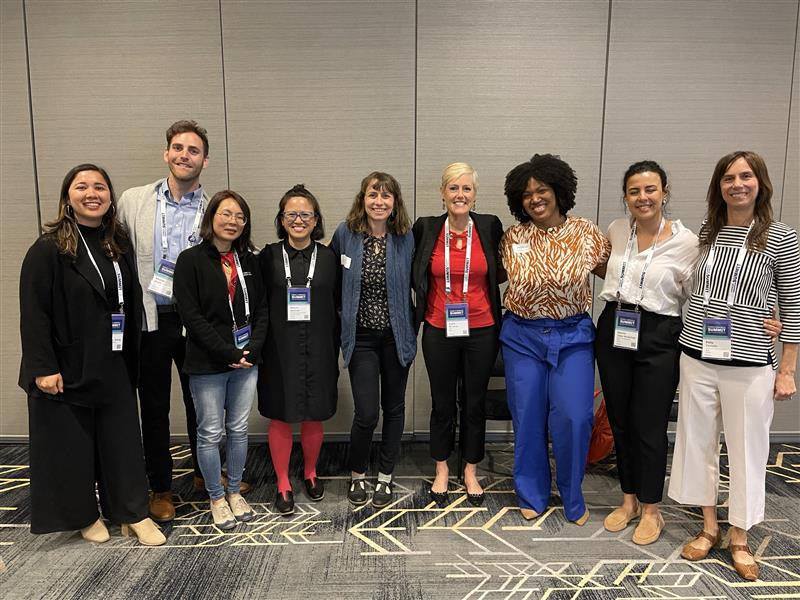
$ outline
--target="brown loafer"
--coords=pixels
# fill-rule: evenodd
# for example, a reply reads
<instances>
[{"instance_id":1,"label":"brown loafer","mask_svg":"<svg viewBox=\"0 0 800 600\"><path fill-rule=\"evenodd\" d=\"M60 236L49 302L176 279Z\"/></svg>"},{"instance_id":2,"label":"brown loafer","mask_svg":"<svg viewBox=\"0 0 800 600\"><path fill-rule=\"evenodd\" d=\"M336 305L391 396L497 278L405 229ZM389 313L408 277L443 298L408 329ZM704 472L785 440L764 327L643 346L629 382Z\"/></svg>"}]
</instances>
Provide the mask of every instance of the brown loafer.
<instances>
[{"instance_id":1,"label":"brown loafer","mask_svg":"<svg viewBox=\"0 0 800 600\"><path fill-rule=\"evenodd\" d=\"M759 568L757 563L751 564L742 563L737 561L733 558L734 552L743 552L751 556L753 556L751 551L747 545L730 544L729 548L733 565L737 573L744 579L748 581L757 581L759 573Z\"/></svg>"},{"instance_id":2,"label":"brown loafer","mask_svg":"<svg viewBox=\"0 0 800 600\"><path fill-rule=\"evenodd\" d=\"M657 541L665 525L663 517L659 511L654 518L646 514L642 515L639 525L636 528L632 537L632 541L638 545L648 545Z\"/></svg>"},{"instance_id":3,"label":"brown loafer","mask_svg":"<svg viewBox=\"0 0 800 600\"><path fill-rule=\"evenodd\" d=\"M149 514L152 519L157 522L167 522L173 520L175 516L175 508L173 503L171 490L164 492L151 492L149 503Z\"/></svg>"},{"instance_id":4,"label":"brown loafer","mask_svg":"<svg viewBox=\"0 0 800 600\"><path fill-rule=\"evenodd\" d=\"M695 561L701 560L706 558L712 548L718 544L721 538L721 532L718 528L717 534L711 534L703 530L698 534L688 543L684 546L681 552L681 556L686 560ZM703 538L712 543L707 549L698 548L691 545L693 541Z\"/></svg>"},{"instance_id":5,"label":"brown loafer","mask_svg":"<svg viewBox=\"0 0 800 600\"><path fill-rule=\"evenodd\" d=\"M604 528L610 532L617 532L621 531L627 527L630 521L640 516L641 512L641 507L637 504L636 510L632 512L628 512L623 506L618 507L607 516L604 520Z\"/></svg>"}]
</instances>

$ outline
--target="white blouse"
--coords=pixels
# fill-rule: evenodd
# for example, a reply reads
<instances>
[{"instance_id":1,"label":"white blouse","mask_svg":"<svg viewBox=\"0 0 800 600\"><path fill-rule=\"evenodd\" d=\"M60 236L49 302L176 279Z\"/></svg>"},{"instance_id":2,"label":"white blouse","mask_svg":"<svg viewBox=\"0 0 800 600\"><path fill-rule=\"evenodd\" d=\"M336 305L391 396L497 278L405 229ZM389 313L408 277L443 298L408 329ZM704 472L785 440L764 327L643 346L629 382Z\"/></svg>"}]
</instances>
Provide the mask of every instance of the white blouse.
<instances>
[{"instance_id":1,"label":"white blouse","mask_svg":"<svg viewBox=\"0 0 800 600\"><path fill-rule=\"evenodd\" d=\"M658 314L672 316L681 316L681 305L690 294L693 270L699 253L698 238L692 231L684 227L680 221L676 220L671 223L672 236L657 244L644 281L643 290L644 294L640 304L643 309ZM631 224L629 219L623 218L611 223L608 230L608 238L612 246L603 288L598 298L607 301L616 301L621 268L630 234ZM620 294L620 302L634 305L640 298L639 282L647 255L648 247L637 253L638 248L633 249L626 270L625 278Z\"/></svg>"}]
</instances>

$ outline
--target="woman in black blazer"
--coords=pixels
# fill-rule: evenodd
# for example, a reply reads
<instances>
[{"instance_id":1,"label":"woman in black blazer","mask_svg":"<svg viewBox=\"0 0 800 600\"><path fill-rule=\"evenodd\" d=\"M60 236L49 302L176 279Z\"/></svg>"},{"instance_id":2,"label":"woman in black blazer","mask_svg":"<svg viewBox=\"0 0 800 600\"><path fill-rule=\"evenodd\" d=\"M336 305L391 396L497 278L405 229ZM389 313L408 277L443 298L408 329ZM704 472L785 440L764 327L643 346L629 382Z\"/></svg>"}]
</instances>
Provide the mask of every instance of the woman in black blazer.
<instances>
[{"instance_id":1,"label":"woman in black blazer","mask_svg":"<svg viewBox=\"0 0 800 600\"><path fill-rule=\"evenodd\" d=\"M200 231L203 243L181 252L176 263L173 288L178 310L187 332L187 344L183 372L188 375L197 417L197 457L210 500L210 510L214 525L224 530L236 527L237 522L250 521L256 515L239 492L248 449L248 417L255 397L259 363L268 325L267 306L257 257L253 254L249 206L241 195L231 190L222 190L212 197L203 216ZM221 464L219 447L225 433L228 475L227 496L220 480Z\"/></svg>"},{"instance_id":2,"label":"woman in black blazer","mask_svg":"<svg viewBox=\"0 0 800 600\"><path fill-rule=\"evenodd\" d=\"M446 214L436 217L420 217L413 226L416 251L412 274L416 300L416 325L424 323L422 347L431 387L432 409L430 420L431 457L436 461L436 476L429 492L439 506L446 506L449 471L447 461L452 452L455 438L456 382L461 379L464 398L462 417L462 448L465 460L464 479L469 501L477 507L484 501L484 493L476 475L476 465L484 458L485 418L484 405L487 386L497 354L501 307L498 284L506 279L497 251L503 232L502 225L497 216L473 213L478 183L477 172L467 163L453 163L444 170L440 189Z\"/></svg>"},{"instance_id":3,"label":"woman in black blazer","mask_svg":"<svg viewBox=\"0 0 800 600\"><path fill-rule=\"evenodd\" d=\"M116 201L108 173L93 164L81 164L67 172L61 187L58 218L45 225L45 233L31 246L23 262L20 279L20 311L22 355L19 383L28 396L30 438L31 504L31 532L36 533L78 530L87 541L106 542L110 535L98 511L95 489L97 485L103 517L122 526L123 535L135 534L143 545L161 545L167 540L148 516L147 484L135 394L143 296L135 272L135 260L128 235L116 217Z\"/></svg>"}]
</instances>

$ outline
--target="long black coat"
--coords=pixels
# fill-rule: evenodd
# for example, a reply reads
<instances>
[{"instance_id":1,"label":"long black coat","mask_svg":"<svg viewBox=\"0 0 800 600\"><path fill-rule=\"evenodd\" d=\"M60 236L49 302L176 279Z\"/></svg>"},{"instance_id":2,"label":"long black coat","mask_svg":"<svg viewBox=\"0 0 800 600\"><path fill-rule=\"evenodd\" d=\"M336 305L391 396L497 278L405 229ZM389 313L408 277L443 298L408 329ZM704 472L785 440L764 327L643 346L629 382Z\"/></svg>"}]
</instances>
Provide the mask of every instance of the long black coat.
<instances>
[{"instance_id":1,"label":"long black coat","mask_svg":"<svg viewBox=\"0 0 800 600\"><path fill-rule=\"evenodd\" d=\"M114 358L111 348L111 314L117 310L109 301L83 244L78 244L76 257L60 254L52 236L45 234L32 245L24 258L20 278L20 326L22 346L22 357L18 384L32 397L55 398L38 389L35 384L36 377L61 373L64 383L64 392L54 397L70 404L93 406L111 403L119 389L119 382L109 381L119 370L112 367ZM123 353L131 388L135 387L138 376L138 352L141 335L142 291L137 279L133 253L130 249L119 260L125 284L124 306L126 314Z\"/></svg>"},{"instance_id":2,"label":"long black coat","mask_svg":"<svg viewBox=\"0 0 800 600\"><path fill-rule=\"evenodd\" d=\"M446 213L436 217L419 217L413 225L413 231L416 248L412 270L412 283L416 298L415 323L417 327L424 321L427 305L430 260L436 241L447 217ZM487 275L492 313L498 328L501 322L501 303L498 285L506 280L506 275L503 269L498 249L503 233L502 225L497 215L470 213L487 262L488 270Z\"/></svg>"}]
</instances>

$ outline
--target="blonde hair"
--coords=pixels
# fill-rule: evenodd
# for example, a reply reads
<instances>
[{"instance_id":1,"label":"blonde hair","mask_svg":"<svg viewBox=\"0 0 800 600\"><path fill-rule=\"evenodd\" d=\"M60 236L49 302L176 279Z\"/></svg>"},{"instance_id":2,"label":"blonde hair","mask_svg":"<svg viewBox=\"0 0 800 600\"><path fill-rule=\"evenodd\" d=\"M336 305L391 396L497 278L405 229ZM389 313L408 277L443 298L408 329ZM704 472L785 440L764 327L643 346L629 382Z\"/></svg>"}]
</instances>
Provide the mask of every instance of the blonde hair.
<instances>
[{"instance_id":1,"label":"blonde hair","mask_svg":"<svg viewBox=\"0 0 800 600\"><path fill-rule=\"evenodd\" d=\"M440 191L443 191L449 182L462 176L463 175L471 175L473 180L473 184L476 191L478 190L479 184L477 171L470 165L464 162L456 162L448 165L444 170L442 175Z\"/></svg>"}]
</instances>

